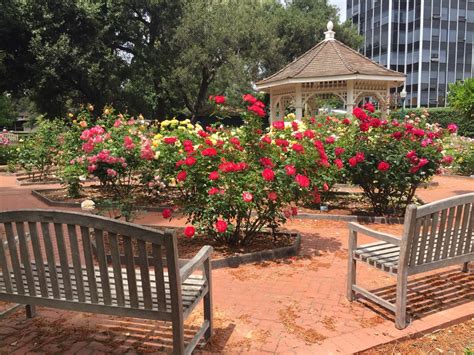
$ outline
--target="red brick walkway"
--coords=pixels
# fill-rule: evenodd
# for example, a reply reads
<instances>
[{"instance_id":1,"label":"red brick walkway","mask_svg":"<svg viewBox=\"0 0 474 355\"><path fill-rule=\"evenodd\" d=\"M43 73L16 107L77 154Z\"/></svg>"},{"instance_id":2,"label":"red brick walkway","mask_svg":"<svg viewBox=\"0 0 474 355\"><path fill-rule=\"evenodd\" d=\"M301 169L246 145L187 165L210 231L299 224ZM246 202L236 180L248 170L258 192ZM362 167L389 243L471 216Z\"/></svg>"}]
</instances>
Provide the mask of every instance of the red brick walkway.
<instances>
[{"instance_id":1,"label":"red brick walkway","mask_svg":"<svg viewBox=\"0 0 474 355\"><path fill-rule=\"evenodd\" d=\"M345 223L320 221L294 220L285 227L301 232L303 237L301 256L283 261L241 266L235 269L221 269L213 271L216 331L212 341L201 351L219 353L345 354L358 351L411 334L436 328L474 315L474 273L462 274L457 267L441 270L432 274L424 274L410 281L409 308L415 319L409 327L402 331L395 330L392 315L369 303L356 302L351 304L345 300L345 286L347 255L347 231ZM28 321L21 310L0 321L0 353L14 353L23 354L29 351L41 353L135 353L169 351L169 326L160 323L135 319L101 316L39 308L37 318ZM19 187L11 176L0 176L0 210L20 208L41 208L46 207L29 193L32 187ZM444 177L436 177L439 186L420 190L418 195L426 202L474 190L474 180ZM361 266L358 276L363 286L373 289L382 289L390 297L394 291L394 280L385 274ZM141 216L137 223L166 224L157 213ZM401 225L371 225L375 228L393 233L400 233ZM361 242L368 242L369 238L361 238ZM184 224L178 220L174 224Z\"/></svg>"}]
</instances>

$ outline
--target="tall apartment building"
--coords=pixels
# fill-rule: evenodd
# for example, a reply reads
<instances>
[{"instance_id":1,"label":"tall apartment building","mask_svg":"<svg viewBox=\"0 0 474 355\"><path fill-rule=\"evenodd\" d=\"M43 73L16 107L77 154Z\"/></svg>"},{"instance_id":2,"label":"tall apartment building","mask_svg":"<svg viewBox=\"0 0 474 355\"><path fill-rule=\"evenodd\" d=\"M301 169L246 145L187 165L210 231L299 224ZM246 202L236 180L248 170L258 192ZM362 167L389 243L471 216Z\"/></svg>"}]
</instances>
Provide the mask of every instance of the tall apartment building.
<instances>
[{"instance_id":1,"label":"tall apartment building","mask_svg":"<svg viewBox=\"0 0 474 355\"><path fill-rule=\"evenodd\" d=\"M474 76L474 53L473 49L474 27L474 0L347 0L347 18L357 25L359 33L365 38L360 52L377 62L389 68L406 74L407 107L430 106L428 107L445 106L448 89L448 84Z\"/></svg>"}]
</instances>

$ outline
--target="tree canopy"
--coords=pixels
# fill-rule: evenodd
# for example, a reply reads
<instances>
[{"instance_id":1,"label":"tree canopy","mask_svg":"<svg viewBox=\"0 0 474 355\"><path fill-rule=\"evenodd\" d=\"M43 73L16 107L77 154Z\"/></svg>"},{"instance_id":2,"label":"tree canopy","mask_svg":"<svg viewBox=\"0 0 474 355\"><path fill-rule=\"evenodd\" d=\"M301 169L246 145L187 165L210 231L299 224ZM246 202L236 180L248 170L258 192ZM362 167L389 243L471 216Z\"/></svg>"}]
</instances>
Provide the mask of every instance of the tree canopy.
<instances>
[{"instance_id":1,"label":"tree canopy","mask_svg":"<svg viewBox=\"0 0 474 355\"><path fill-rule=\"evenodd\" d=\"M328 0L296 0L283 2L276 0L209 1L205 0L91 0L87 1L65 0L4 0L0 6L0 92L7 92L16 97L28 96L34 101L39 111L51 118L65 114L69 108L90 102L99 109L108 103L134 114L143 113L146 117L162 119L168 116L184 114L194 117L207 114L209 109L207 98L210 93L224 94L232 98L252 89L252 83L274 72L306 51L322 39L327 21L333 20L338 39L352 47L358 47L362 41L349 23L340 24L336 8L328 4Z\"/></svg>"}]
</instances>

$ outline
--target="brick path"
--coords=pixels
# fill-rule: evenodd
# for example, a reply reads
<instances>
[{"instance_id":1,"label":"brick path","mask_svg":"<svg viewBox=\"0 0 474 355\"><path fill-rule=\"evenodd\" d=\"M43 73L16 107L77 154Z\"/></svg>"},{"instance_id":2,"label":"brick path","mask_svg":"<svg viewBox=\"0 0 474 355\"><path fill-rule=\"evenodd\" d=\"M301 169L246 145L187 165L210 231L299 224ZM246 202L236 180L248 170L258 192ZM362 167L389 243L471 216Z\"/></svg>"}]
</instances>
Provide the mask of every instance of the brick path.
<instances>
[{"instance_id":1,"label":"brick path","mask_svg":"<svg viewBox=\"0 0 474 355\"><path fill-rule=\"evenodd\" d=\"M216 332L211 343L202 348L202 352L222 353L341 354L351 353L412 334L435 328L474 316L474 273L462 274L457 267L422 275L410 281L409 308L415 319L409 327L400 332L394 328L392 315L369 303L356 302L351 304L345 300L345 284L347 257L347 230L344 222L293 220L286 228L302 233L302 248L300 256L282 261L240 266L235 269L221 269L213 271ZM12 353L23 354L28 352L47 353L137 353L169 351L170 328L165 324L128 318L109 317L39 308L37 317L28 321L20 310L0 321L0 353ZM29 193L32 187L19 187L11 176L0 176L0 210L46 207ZM444 177L436 177L439 186L420 190L418 195L426 202L474 190L474 180ZM381 272L361 266L358 277L364 287L383 290L390 297L394 291L394 279ZM157 213L141 216L137 223L166 224ZM377 229L400 234L401 225L371 225ZM202 315L198 313L188 324L189 330ZM184 225L184 220L175 220L173 224ZM362 237L360 242L369 242L369 238Z\"/></svg>"}]
</instances>

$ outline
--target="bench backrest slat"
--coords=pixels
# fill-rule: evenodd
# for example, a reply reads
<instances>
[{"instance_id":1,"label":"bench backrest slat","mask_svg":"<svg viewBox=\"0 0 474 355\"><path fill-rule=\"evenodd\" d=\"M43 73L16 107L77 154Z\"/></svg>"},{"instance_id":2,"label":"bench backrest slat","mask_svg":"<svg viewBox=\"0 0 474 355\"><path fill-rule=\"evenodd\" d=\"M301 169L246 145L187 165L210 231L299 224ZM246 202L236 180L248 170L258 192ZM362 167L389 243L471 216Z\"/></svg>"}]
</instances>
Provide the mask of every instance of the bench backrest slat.
<instances>
[{"instance_id":1,"label":"bench backrest slat","mask_svg":"<svg viewBox=\"0 0 474 355\"><path fill-rule=\"evenodd\" d=\"M114 275L115 286L115 290L117 299L117 304L123 307L125 304L124 290L121 265L119 243L118 238L115 233L109 233L109 242L111 254L111 258Z\"/></svg>"},{"instance_id":2,"label":"bench backrest slat","mask_svg":"<svg viewBox=\"0 0 474 355\"><path fill-rule=\"evenodd\" d=\"M68 223L67 228L72 259L74 272L74 278L76 283L75 287L78 295L79 302L85 302L85 294L83 276L81 265L82 265L80 255L80 251L77 236L76 226Z\"/></svg>"},{"instance_id":3,"label":"bench backrest slat","mask_svg":"<svg viewBox=\"0 0 474 355\"><path fill-rule=\"evenodd\" d=\"M30 235L34 257L35 267L41 294L42 297L48 297L49 293L48 290L48 286L46 280L46 275L44 265L44 259L41 250L42 250L39 237L37 223L33 222L28 222L28 227Z\"/></svg>"},{"instance_id":4,"label":"bench backrest slat","mask_svg":"<svg viewBox=\"0 0 474 355\"><path fill-rule=\"evenodd\" d=\"M12 223L4 223L7 240L9 252L11 260L14 276L16 288L18 294L23 295L25 294L20 265L17 249L17 245L14 234Z\"/></svg>"},{"instance_id":5,"label":"bench backrest slat","mask_svg":"<svg viewBox=\"0 0 474 355\"><path fill-rule=\"evenodd\" d=\"M150 283L149 267L148 262L148 257L146 247L146 242L138 239L138 252L140 263L140 269L142 289L143 294L144 306L145 309L152 309L152 299Z\"/></svg>"},{"instance_id":6,"label":"bench backrest slat","mask_svg":"<svg viewBox=\"0 0 474 355\"><path fill-rule=\"evenodd\" d=\"M164 279L164 270L163 259L162 246L154 244L152 246L152 250L153 260L152 258L155 274L155 285L157 292L158 310L166 310L166 294L164 282L160 281Z\"/></svg>"},{"instance_id":7,"label":"bench backrest slat","mask_svg":"<svg viewBox=\"0 0 474 355\"><path fill-rule=\"evenodd\" d=\"M410 206L411 210L415 210L415 218L410 222L406 221L405 223L413 223L412 230L405 226L405 230L411 230L409 234L404 235L407 247L401 250L401 254L406 253L406 266L416 268L422 265L432 263L441 263L447 260L463 256L474 251L473 239L474 213L474 193L472 193L443 200L420 207Z\"/></svg>"},{"instance_id":8,"label":"bench backrest slat","mask_svg":"<svg viewBox=\"0 0 474 355\"><path fill-rule=\"evenodd\" d=\"M49 280L51 284L52 292L55 299L60 299L60 293L58 281L56 265L54 251L50 233L50 225L46 222L41 222L41 228L44 244L48 266L48 273L50 278Z\"/></svg>"},{"instance_id":9,"label":"bench backrest slat","mask_svg":"<svg viewBox=\"0 0 474 355\"><path fill-rule=\"evenodd\" d=\"M67 300L73 300L72 292L71 279L67 251L64 239L63 230L63 225L59 223L54 223L54 227L56 239L56 244L59 257L61 271L62 277L62 285L60 281L60 286L62 286L62 290Z\"/></svg>"},{"instance_id":10,"label":"bench backrest slat","mask_svg":"<svg viewBox=\"0 0 474 355\"><path fill-rule=\"evenodd\" d=\"M98 304L98 299L97 286L94 265L93 258L93 254L89 228L85 226L80 226L82 241L84 257L86 268L87 279L87 283L90 294L91 303Z\"/></svg>"},{"instance_id":11,"label":"bench backrest slat","mask_svg":"<svg viewBox=\"0 0 474 355\"><path fill-rule=\"evenodd\" d=\"M12 287L10 275L10 269L8 266L8 264L5 252L5 246L3 240L1 240L0 243L0 266L2 270L2 274L1 276L2 280L5 285L5 289L7 293L11 293L13 292Z\"/></svg>"},{"instance_id":12,"label":"bench backrest slat","mask_svg":"<svg viewBox=\"0 0 474 355\"><path fill-rule=\"evenodd\" d=\"M136 278L134 258L133 247L131 238L127 236L123 236L124 248L126 269L127 271L127 282L131 306L138 309L138 301L137 282Z\"/></svg>"},{"instance_id":13,"label":"bench backrest slat","mask_svg":"<svg viewBox=\"0 0 474 355\"><path fill-rule=\"evenodd\" d=\"M107 306L126 307L176 313L181 312L182 303L176 238L172 232L164 232L98 216L72 212L44 210L0 211L0 237L5 230L8 251L3 243L0 252L0 293L4 292L28 296L59 299ZM169 306L168 292L171 297L177 297Z\"/></svg>"},{"instance_id":14,"label":"bench backrest slat","mask_svg":"<svg viewBox=\"0 0 474 355\"><path fill-rule=\"evenodd\" d=\"M27 237L25 231L23 222L16 222L15 224L18 237L18 241L20 252L20 258L24 268L27 283L28 291L29 296L36 296L36 292L34 280L33 276L28 248L27 243Z\"/></svg>"},{"instance_id":15,"label":"bench backrest slat","mask_svg":"<svg viewBox=\"0 0 474 355\"><path fill-rule=\"evenodd\" d=\"M97 255L96 257L98 261L99 265L99 269L101 282L101 288L105 305L112 305L111 296L111 291L109 281L109 276L108 271L107 260L104 243L104 232L100 229L94 229L95 242L96 242Z\"/></svg>"}]
</instances>

